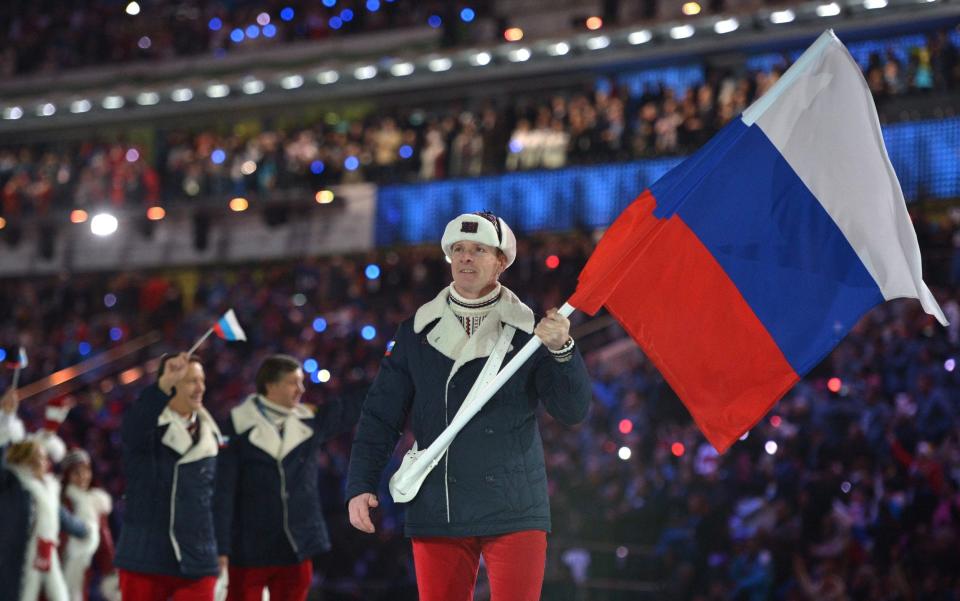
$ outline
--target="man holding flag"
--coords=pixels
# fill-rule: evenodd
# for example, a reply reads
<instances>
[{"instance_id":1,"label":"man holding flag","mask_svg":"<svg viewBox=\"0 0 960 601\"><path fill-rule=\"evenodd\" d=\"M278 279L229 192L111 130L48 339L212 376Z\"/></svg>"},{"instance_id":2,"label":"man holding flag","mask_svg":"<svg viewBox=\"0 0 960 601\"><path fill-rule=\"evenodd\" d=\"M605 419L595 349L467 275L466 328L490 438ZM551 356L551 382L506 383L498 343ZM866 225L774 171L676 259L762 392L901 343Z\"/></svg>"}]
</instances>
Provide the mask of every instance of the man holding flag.
<instances>
[{"instance_id":1,"label":"man holding flag","mask_svg":"<svg viewBox=\"0 0 960 601\"><path fill-rule=\"evenodd\" d=\"M125 412L121 428L123 460L127 482L124 521L116 552L115 565L120 569L120 586L123 599L146 601L213 601L218 562L212 510L216 471L216 461L221 438L217 425L203 406L205 379L202 363L195 355L181 353L161 358L158 382L143 390L135 404Z\"/></svg>"},{"instance_id":2,"label":"man holding flag","mask_svg":"<svg viewBox=\"0 0 960 601\"><path fill-rule=\"evenodd\" d=\"M412 538L419 596L422 601L465 601L472 597L481 554L485 559L494 600L529 601L539 600L545 567L546 535L551 526L543 450L536 418L536 408L541 400L550 414L564 424L575 424L585 419L591 395L588 373L569 333L569 320L554 309L535 326L534 313L497 279L516 257L516 238L505 222L491 213L462 214L447 225L440 246L451 263L453 282L400 326L364 404L362 416L351 454L347 488L351 524L365 532L374 532L369 510L378 506L378 483L410 414L418 448L430 446L455 416L475 403L478 382L488 382L506 357L537 336L544 344L473 421L469 422L424 481L407 508L405 533Z\"/></svg>"}]
</instances>

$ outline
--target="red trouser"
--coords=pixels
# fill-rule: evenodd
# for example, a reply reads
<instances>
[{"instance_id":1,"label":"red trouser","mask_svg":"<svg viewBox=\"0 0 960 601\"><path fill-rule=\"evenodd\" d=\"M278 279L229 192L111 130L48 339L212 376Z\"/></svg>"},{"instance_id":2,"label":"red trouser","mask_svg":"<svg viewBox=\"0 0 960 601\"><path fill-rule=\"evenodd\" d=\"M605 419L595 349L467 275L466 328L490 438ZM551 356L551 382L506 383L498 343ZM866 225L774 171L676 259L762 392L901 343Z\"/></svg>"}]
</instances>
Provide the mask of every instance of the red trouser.
<instances>
[{"instance_id":1,"label":"red trouser","mask_svg":"<svg viewBox=\"0 0 960 601\"><path fill-rule=\"evenodd\" d=\"M216 581L216 576L211 576L191 579L174 576L139 573L120 569L119 574L119 583L122 600L127 601L169 601L213 601Z\"/></svg>"},{"instance_id":2,"label":"red trouser","mask_svg":"<svg viewBox=\"0 0 960 601\"><path fill-rule=\"evenodd\" d=\"M313 575L313 568L311 560L305 560L299 564L286 566L254 567L229 567L229 578L228 601L261 601L264 587L268 588L271 600L286 601L304 601L308 594Z\"/></svg>"},{"instance_id":3,"label":"red trouser","mask_svg":"<svg viewBox=\"0 0 960 601\"><path fill-rule=\"evenodd\" d=\"M420 601L472 601L481 553L484 557L491 589L491 601L539 601L546 562L546 535L545 531L529 530L497 536L471 537L430 537L413 539L413 550Z\"/></svg>"}]
</instances>

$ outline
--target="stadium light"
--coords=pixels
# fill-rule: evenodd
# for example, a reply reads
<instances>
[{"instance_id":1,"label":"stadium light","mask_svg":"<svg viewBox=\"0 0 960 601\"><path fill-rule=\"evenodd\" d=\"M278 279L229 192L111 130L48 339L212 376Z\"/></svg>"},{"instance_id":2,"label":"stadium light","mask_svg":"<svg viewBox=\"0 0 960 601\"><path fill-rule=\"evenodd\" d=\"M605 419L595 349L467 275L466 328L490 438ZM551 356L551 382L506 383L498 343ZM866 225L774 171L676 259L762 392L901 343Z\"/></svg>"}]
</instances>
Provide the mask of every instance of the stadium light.
<instances>
[{"instance_id":1,"label":"stadium light","mask_svg":"<svg viewBox=\"0 0 960 601\"><path fill-rule=\"evenodd\" d=\"M410 75L414 72L415 68L412 62L401 62L395 64L390 67L390 73L397 77L402 77Z\"/></svg>"},{"instance_id":2,"label":"stadium light","mask_svg":"<svg viewBox=\"0 0 960 601\"><path fill-rule=\"evenodd\" d=\"M76 114L86 113L91 110L92 104L89 100L85 99L74 100L70 105L70 112Z\"/></svg>"},{"instance_id":3,"label":"stadium light","mask_svg":"<svg viewBox=\"0 0 960 601\"><path fill-rule=\"evenodd\" d=\"M694 16L699 14L702 10L701 6L698 2L692 1L683 4L682 9L683 14L687 16Z\"/></svg>"},{"instance_id":4,"label":"stadium light","mask_svg":"<svg viewBox=\"0 0 960 601\"><path fill-rule=\"evenodd\" d=\"M299 88L303 86L304 80L302 76L298 74L295 74L286 76L281 79L281 86L283 89L290 90Z\"/></svg>"},{"instance_id":5,"label":"stadium light","mask_svg":"<svg viewBox=\"0 0 960 601\"><path fill-rule=\"evenodd\" d=\"M118 221L116 217L108 213L99 213L91 219L90 224L91 232L97 236L103 237L111 235L117 231L118 227Z\"/></svg>"},{"instance_id":6,"label":"stadium light","mask_svg":"<svg viewBox=\"0 0 960 601\"><path fill-rule=\"evenodd\" d=\"M151 221L158 221L163 219L166 214L165 209L159 206L153 206L148 209L146 213L147 219Z\"/></svg>"},{"instance_id":7,"label":"stadium light","mask_svg":"<svg viewBox=\"0 0 960 601\"><path fill-rule=\"evenodd\" d=\"M816 11L817 16L824 18L840 15L841 9L838 3L834 2L818 5Z\"/></svg>"},{"instance_id":8,"label":"stadium light","mask_svg":"<svg viewBox=\"0 0 960 601\"><path fill-rule=\"evenodd\" d=\"M587 39L586 44L587 48L591 50L598 50L606 48L610 45L610 38L602 35L593 37Z\"/></svg>"},{"instance_id":9,"label":"stadium light","mask_svg":"<svg viewBox=\"0 0 960 601\"><path fill-rule=\"evenodd\" d=\"M570 50L570 46L565 42L559 42L552 44L547 47L547 53L552 56L562 56L568 54Z\"/></svg>"},{"instance_id":10,"label":"stadium light","mask_svg":"<svg viewBox=\"0 0 960 601\"><path fill-rule=\"evenodd\" d=\"M37 107L37 115L45 117L54 115L56 111L56 108L54 104L47 102Z\"/></svg>"},{"instance_id":11,"label":"stadium light","mask_svg":"<svg viewBox=\"0 0 960 601\"><path fill-rule=\"evenodd\" d=\"M141 12L141 8L137 1L131 1L126 5L125 11L128 15L132 16L136 16Z\"/></svg>"},{"instance_id":12,"label":"stadium light","mask_svg":"<svg viewBox=\"0 0 960 601\"><path fill-rule=\"evenodd\" d=\"M253 78L251 78L244 81L242 85L242 91L246 94L250 95L260 93L265 89L265 85L263 81Z\"/></svg>"},{"instance_id":13,"label":"stadium light","mask_svg":"<svg viewBox=\"0 0 960 601\"><path fill-rule=\"evenodd\" d=\"M206 90L206 94L208 97L216 99L221 98L228 96L230 91L228 85L220 83L215 83L208 86Z\"/></svg>"},{"instance_id":14,"label":"stadium light","mask_svg":"<svg viewBox=\"0 0 960 601\"><path fill-rule=\"evenodd\" d=\"M137 95L136 101L138 105L145 106L150 106L158 104L160 99L159 94L151 91L143 92Z\"/></svg>"},{"instance_id":15,"label":"stadium light","mask_svg":"<svg viewBox=\"0 0 960 601\"><path fill-rule=\"evenodd\" d=\"M873 10L878 9L885 8L888 4L887 0L864 0L863 7L868 10Z\"/></svg>"},{"instance_id":16,"label":"stadium light","mask_svg":"<svg viewBox=\"0 0 960 601\"><path fill-rule=\"evenodd\" d=\"M125 100L122 96L114 95L109 95L104 98L102 102L102 106L106 109L111 110L122 108L125 104Z\"/></svg>"},{"instance_id":17,"label":"stadium light","mask_svg":"<svg viewBox=\"0 0 960 601\"><path fill-rule=\"evenodd\" d=\"M508 55L509 60L513 62L525 62L531 58L531 51L527 48L519 48L510 51Z\"/></svg>"},{"instance_id":18,"label":"stadium light","mask_svg":"<svg viewBox=\"0 0 960 601\"><path fill-rule=\"evenodd\" d=\"M788 9L778 11L774 11L770 16L771 23L776 24L784 24L789 23L795 20L795 14L792 10Z\"/></svg>"},{"instance_id":19,"label":"stadium light","mask_svg":"<svg viewBox=\"0 0 960 601\"><path fill-rule=\"evenodd\" d=\"M718 34L722 35L736 31L739 27L739 21L735 18L731 17L716 22L714 25L714 31Z\"/></svg>"},{"instance_id":20,"label":"stadium light","mask_svg":"<svg viewBox=\"0 0 960 601\"><path fill-rule=\"evenodd\" d=\"M22 107L18 106L8 106L3 109L2 115L4 120L17 120L23 117L24 113Z\"/></svg>"},{"instance_id":21,"label":"stadium light","mask_svg":"<svg viewBox=\"0 0 960 601\"><path fill-rule=\"evenodd\" d=\"M640 45L648 42L652 40L652 35L650 31L645 29L632 32L628 35L627 40L629 44L634 45Z\"/></svg>"},{"instance_id":22,"label":"stadium light","mask_svg":"<svg viewBox=\"0 0 960 601\"><path fill-rule=\"evenodd\" d=\"M676 40L687 39L693 36L695 32L694 26L687 24L686 25L682 25L671 27L669 34L672 39Z\"/></svg>"},{"instance_id":23,"label":"stadium light","mask_svg":"<svg viewBox=\"0 0 960 601\"><path fill-rule=\"evenodd\" d=\"M377 74L377 70L376 66L372 65L367 65L362 67L357 68L354 72L354 77L358 80L368 80L374 78Z\"/></svg>"},{"instance_id":24,"label":"stadium light","mask_svg":"<svg viewBox=\"0 0 960 601\"><path fill-rule=\"evenodd\" d=\"M339 80L339 73L334 70L325 70L318 73L316 77L317 82L323 85L327 85L335 83Z\"/></svg>"},{"instance_id":25,"label":"stadium light","mask_svg":"<svg viewBox=\"0 0 960 601\"><path fill-rule=\"evenodd\" d=\"M436 58L429 61L428 66L429 70L435 72L441 72L449 70L452 68L452 60L446 57L442 57L440 58Z\"/></svg>"},{"instance_id":26,"label":"stadium light","mask_svg":"<svg viewBox=\"0 0 960 601\"><path fill-rule=\"evenodd\" d=\"M489 52L479 52L474 54L470 57L470 61L471 65L476 66L485 66L490 64L492 57Z\"/></svg>"},{"instance_id":27,"label":"stadium light","mask_svg":"<svg viewBox=\"0 0 960 601\"><path fill-rule=\"evenodd\" d=\"M189 88L184 87L182 88L178 88L172 91L171 95L171 99L175 102L186 102L191 100L194 96L192 90Z\"/></svg>"},{"instance_id":28,"label":"stadium light","mask_svg":"<svg viewBox=\"0 0 960 601\"><path fill-rule=\"evenodd\" d=\"M75 209L71 211L69 218L72 224L78 224L86 222L88 218L88 214L85 210L79 209Z\"/></svg>"},{"instance_id":29,"label":"stadium light","mask_svg":"<svg viewBox=\"0 0 960 601\"><path fill-rule=\"evenodd\" d=\"M511 42L515 42L520 40L523 38L524 34L523 30L517 27L512 27L505 30L503 35L506 41Z\"/></svg>"}]
</instances>

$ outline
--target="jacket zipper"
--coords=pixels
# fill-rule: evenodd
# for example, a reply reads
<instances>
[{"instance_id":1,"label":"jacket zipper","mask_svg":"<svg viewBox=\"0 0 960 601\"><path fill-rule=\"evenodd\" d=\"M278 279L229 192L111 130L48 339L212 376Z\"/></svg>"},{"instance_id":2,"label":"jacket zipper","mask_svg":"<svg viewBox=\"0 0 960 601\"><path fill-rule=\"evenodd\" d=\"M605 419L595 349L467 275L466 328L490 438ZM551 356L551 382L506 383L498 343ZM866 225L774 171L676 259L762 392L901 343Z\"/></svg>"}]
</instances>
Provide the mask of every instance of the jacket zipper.
<instances>
[{"instance_id":1,"label":"jacket zipper","mask_svg":"<svg viewBox=\"0 0 960 601\"><path fill-rule=\"evenodd\" d=\"M181 553L179 545L175 536L174 528L175 526L175 515L176 495L178 483L178 478L180 466L179 461L175 466L173 482L171 494L170 511L170 523L169 534L178 564L182 561Z\"/></svg>"},{"instance_id":2,"label":"jacket zipper","mask_svg":"<svg viewBox=\"0 0 960 601\"><path fill-rule=\"evenodd\" d=\"M285 478L285 473L282 464L282 458L276 460L280 477L281 487L281 498L283 513L283 524L285 533L291 545L295 555L299 555L298 547L294 540L289 528L288 517L287 492Z\"/></svg>"},{"instance_id":3,"label":"jacket zipper","mask_svg":"<svg viewBox=\"0 0 960 601\"><path fill-rule=\"evenodd\" d=\"M450 501L448 475L449 447L444 454L444 482L445 490L446 510L447 524L451 523ZM447 426L449 426L448 401L448 394L450 381L449 377L445 389L445 421Z\"/></svg>"}]
</instances>

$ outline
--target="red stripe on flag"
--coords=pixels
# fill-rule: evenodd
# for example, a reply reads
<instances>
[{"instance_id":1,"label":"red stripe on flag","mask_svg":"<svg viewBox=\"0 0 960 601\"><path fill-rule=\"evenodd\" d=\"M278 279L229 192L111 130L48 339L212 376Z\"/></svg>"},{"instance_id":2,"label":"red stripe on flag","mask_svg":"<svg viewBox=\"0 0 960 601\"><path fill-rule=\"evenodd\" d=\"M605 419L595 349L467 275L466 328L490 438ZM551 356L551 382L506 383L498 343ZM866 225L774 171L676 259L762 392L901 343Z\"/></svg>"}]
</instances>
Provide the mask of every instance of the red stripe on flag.
<instances>
[{"instance_id":1,"label":"red stripe on flag","mask_svg":"<svg viewBox=\"0 0 960 601\"><path fill-rule=\"evenodd\" d=\"M590 278L605 278L607 282L579 289L570 302L585 311L595 302L602 302L644 350L691 413L702 432L716 449L722 452L759 421L779 398L799 380L777 345L710 252L677 215L661 221L652 214L657 201L646 191L607 232L585 269L587 279L581 278L581 287L598 281ZM604 288L600 292L589 288Z\"/></svg>"},{"instance_id":2,"label":"red stripe on flag","mask_svg":"<svg viewBox=\"0 0 960 601\"><path fill-rule=\"evenodd\" d=\"M578 287L567 302L582 311L592 315L596 313L605 302L612 290L616 288L629 271L631 263L637 259L659 228L663 225L663 221L652 217L651 213L657 204L649 189L645 191L629 205L606 231L578 278Z\"/></svg>"},{"instance_id":3,"label":"red stripe on flag","mask_svg":"<svg viewBox=\"0 0 960 601\"><path fill-rule=\"evenodd\" d=\"M224 332L219 321L213 326L213 330L216 335L222 339L226 339L227 337Z\"/></svg>"}]
</instances>

